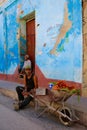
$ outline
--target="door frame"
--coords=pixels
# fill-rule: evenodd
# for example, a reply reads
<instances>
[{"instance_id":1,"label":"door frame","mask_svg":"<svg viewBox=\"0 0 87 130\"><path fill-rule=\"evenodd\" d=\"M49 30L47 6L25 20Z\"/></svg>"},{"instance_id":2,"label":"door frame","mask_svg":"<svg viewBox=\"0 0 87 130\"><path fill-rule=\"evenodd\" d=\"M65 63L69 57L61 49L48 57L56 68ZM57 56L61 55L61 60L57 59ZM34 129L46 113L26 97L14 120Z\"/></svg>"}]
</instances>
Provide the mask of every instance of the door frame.
<instances>
[{"instance_id":1,"label":"door frame","mask_svg":"<svg viewBox=\"0 0 87 130\"><path fill-rule=\"evenodd\" d=\"M27 51L27 54L30 56L30 59L32 64L32 71L35 72L35 47L37 46L35 44L36 42L35 42L35 19L29 20L26 22L26 46L27 46L27 50L26 51ZM34 32L32 33L32 32ZM32 41L32 40L34 40ZM33 36L33 37L32 37ZM33 39L32 38L33 38ZM32 39L32 40L31 39ZM31 41L31 42L30 42Z\"/></svg>"},{"instance_id":2,"label":"door frame","mask_svg":"<svg viewBox=\"0 0 87 130\"><path fill-rule=\"evenodd\" d=\"M28 14L21 19L23 19L27 22L32 20L35 19L35 11L32 12Z\"/></svg>"},{"instance_id":3,"label":"door frame","mask_svg":"<svg viewBox=\"0 0 87 130\"><path fill-rule=\"evenodd\" d=\"M22 47L20 39L19 41L19 56L20 62L19 60L20 64L23 64L24 60L24 57L27 52L27 44L25 43L27 43L26 38L26 24L27 22L32 20L35 19L35 11L34 11L21 18L20 19L20 28L17 33L18 33L18 34L20 38L19 39L22 37L25 41L26 41L23 45ZM23 52L21 55L21 48L23 51ZM35 33L36 35L36 32ZM25 50L23 50L23 49L24 49Z\"/></svg>"}]
</instances>

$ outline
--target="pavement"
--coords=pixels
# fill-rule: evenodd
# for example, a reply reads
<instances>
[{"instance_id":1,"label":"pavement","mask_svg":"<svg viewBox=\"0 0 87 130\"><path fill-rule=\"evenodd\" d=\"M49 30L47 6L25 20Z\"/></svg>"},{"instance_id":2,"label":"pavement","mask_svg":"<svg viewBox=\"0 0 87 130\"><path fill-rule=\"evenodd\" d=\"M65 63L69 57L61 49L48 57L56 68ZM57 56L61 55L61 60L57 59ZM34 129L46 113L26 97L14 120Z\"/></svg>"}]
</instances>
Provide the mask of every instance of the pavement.
<instances>
[{"instance_id":1,"label":"pavement","mask_svg":"<svg viewBox=\"0 0 87 130\"><path fill-rule=\"evenodd\" d=\"M39 125L34 122L34 123L26 118L20 115L16 112L11 110L0 104L0 130L33 130L31 129L36 130L44 130L46 129L42 128L43 127Z\"/></svg>"},{"instance_id":2,"label":"pavement","mask_svg":"<svg viewBox=\"0 0 87 130\"><path fill-rule=\"evenodd\" d=\"M87 98L83 97L80 97L79 101L77 96L72 96L67 100L66 104L70 107L71 107L71 109L75 110L76 114L79 118L79 120L80 118L79 123L85 126L87 126ZM21 85L23 86L23 84L16 83L7 81L0 80L0 93L2 93L2 94L11 98L14 100L15 100L19 99L17 97L17 95L15 91L16 86Z\"/></svg>"}]
</instances>

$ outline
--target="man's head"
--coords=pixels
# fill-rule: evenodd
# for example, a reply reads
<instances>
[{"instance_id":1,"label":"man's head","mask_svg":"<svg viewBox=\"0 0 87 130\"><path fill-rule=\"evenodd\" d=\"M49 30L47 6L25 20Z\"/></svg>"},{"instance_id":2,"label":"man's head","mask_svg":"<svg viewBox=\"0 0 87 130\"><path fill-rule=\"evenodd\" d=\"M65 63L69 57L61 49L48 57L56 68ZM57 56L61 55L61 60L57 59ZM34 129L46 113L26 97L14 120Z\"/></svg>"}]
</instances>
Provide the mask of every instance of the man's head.
<instances>
[{"instance_id":1,"label":"man's head","mask_svg":"<svg viewBox=\"0 0 87 130\"><path fill-rule=\"evenodd\" d=\"M25 55L25 60L28 60L29 59L29 55Z\"/></svg>"},{"instance_id":2,"label":"man's head","mask_svg":"<svg viewBox=\"0 0 87 130\"><path fill-rule=\"evenodd\" d=\"M28 65L25 69L25 73L27 74L31 74L31 69Z\"/></svg>"}]
</instances>

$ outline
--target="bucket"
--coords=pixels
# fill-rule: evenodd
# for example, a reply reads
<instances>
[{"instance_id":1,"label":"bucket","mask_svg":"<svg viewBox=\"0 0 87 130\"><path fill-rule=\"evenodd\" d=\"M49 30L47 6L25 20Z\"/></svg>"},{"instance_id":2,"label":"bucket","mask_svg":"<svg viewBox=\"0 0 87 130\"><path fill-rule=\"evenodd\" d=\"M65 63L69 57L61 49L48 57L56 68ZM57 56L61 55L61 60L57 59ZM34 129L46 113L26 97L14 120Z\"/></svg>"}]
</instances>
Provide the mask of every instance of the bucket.
<instances>
[{"instance_id":1,"label":"bucket","mask_svg":"<svg viewBox=\"0 0 87 130\"><path fill-rule=\"evenodd\" d=\"M53 83L49 83L49 87L51 90L54 85Z\"/></svg>"}]
</instances>

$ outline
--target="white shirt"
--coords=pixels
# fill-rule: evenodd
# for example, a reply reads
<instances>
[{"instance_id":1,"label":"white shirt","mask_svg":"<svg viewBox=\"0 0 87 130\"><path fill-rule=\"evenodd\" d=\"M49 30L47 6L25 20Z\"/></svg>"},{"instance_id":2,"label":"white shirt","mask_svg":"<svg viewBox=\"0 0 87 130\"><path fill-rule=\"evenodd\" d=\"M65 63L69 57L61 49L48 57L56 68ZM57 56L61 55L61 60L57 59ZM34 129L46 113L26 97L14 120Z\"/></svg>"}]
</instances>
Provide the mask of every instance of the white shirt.
<instances>
[{"instance_id":1,"label":"white shirt","mask_svg":"<svg viewBox=\"0 0 87 130\"><path fill-rule=\"evenodd\" d=\"M32 61L28 60L24 62L23 68L26 68L28 65L31 69L31 62Z\"/></svg>"}]
</instances>

